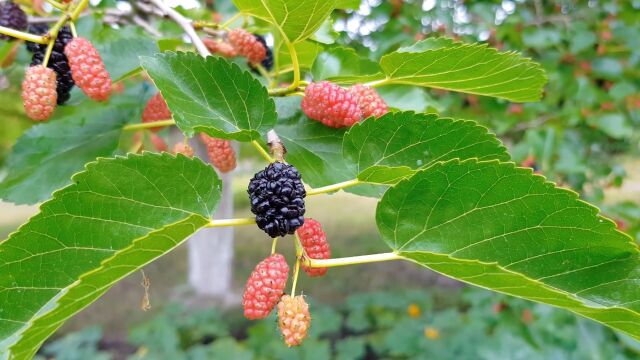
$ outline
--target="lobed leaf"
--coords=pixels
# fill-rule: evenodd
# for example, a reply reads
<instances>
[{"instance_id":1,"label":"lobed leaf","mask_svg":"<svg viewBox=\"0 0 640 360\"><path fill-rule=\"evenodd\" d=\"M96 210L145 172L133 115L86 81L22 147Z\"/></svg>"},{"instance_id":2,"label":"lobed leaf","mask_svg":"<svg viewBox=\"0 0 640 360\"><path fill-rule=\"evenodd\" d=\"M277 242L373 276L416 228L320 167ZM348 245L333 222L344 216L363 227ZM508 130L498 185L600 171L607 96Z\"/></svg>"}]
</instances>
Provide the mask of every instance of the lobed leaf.
<instances>
[{"instance_id":1,"label":"lobed leaf","mask_svg":"<svg viewBox=\"0 0 640 360\"><path fill-rule=\"evenodd\" d=\"M120 279L171 250L207 223L220 199L221 183L213 169L197 159L146 153L108 159L103 158L87 165L86 170L73 176L73 184L54 193L53 199L43 204L39 213L6 240L0 243L0 354L15 359L30 359L47 337L53 333L65 320L95 300Z\"/></svg>"},{"instance_id":2,"label":"lobed leaf","mask_svg":"<svg viewBox=\"0 0 640 360\"><path fill-rule=\"evenodd\" d=\"M243 141L257 140L273 127L277 119L274 102L268 95L266 88L248 72L220 57L210 57L204 58L194 53L167 52L151 57L142 57L142 65L149 74L165 99L179 128L190 137L196 132L203 132L215 137Z\"/></svg>"},{"instance_id":3,"label":"lobed leaf","mask_svg":"<svg viewBox=\"0 0 640 360\"><path fill-rule=\"evenodd\" d=\"M399 183L385 193L377 208L377 224L383 239L398 254L421 265L470 284L519 297L564 308L612 327L640 339L640 256L637 245L626 235L616 230L613 222L598 215L598 209L580 200L574 192L556 187L528 169L516 168L513 163L483 162L471 159L463 162L456 160L436 164Z\"/></svg>"},{"instance_id":4,"label":"lobed leaf","mask_svg":"<svg viewBox=\"0 0 640 360\"><path fill-rule=\"evenodd\" d=\"M539 100L547 77L540 65L514 52L500 52L483 44L465 44L444 38L434 38L421 41L412 46L387 54L381 58L380 65L389 83L415 85L496 97L519 102Z\"/></svg>"}]
</instances>

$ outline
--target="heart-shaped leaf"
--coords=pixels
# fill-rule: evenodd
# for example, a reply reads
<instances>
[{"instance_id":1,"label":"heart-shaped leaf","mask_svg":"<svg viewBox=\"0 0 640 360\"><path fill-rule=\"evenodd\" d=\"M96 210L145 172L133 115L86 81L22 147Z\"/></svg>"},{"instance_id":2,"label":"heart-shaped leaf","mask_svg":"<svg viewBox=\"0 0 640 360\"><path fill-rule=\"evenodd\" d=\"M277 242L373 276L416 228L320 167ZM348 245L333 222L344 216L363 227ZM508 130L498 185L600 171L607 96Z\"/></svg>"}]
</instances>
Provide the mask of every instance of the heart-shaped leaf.
<instances>
[{"instance_id":1,"label":"heart-shaped leaf","mask_svg":"<svg viewBox=\"0 0 640 360\"><path fill-rule=\"evenodd\" d=\"M257 140L273 127L276 121L275 105L264 86L248 72L220 57L210 57L204 58L194 53L179 53L167 52L153 57L142 57L141 63L163 95L172 113L177 125L185 134L192 136L196 132L203 132L215 137L243 141Z\"/></svg>"},{"instance_id":2,"label":"heart-shaped leaf","mask_svg":"<svg viewBox=\"0 0 640 360\"><path fill-rule=\"evenodd\" d=\"M16 359L30 359L45 339L61 326L65 320L95 300L120 279L173 249L198 229L206 225L220 198L221 183L213 169L197 159L147 153L112 159L101 159L87 165L87 170L73 176L73 184L56 192L51 200L42 204L40 213L0 244L0 353Z\"/></svg>"},{"instance_id":3,"label":"heart-shaped leaf","mask_svg":"<svg viewBox=\"0 0 640 360\"><path fill-rule=\"evenodd\" d=\"M564 308L612 327L640 339L640 253L636 244L626 235L616 230L613 222L598 215L598 209L580 200L574 192L556 187L528 169L515 167L513 163L480 162L473 159L462 162L455 160L436 164L389 189L378 205L376 218L382 238L399 255L426 267L465 282L515 296Z\"/></svg>"}]
</instances>

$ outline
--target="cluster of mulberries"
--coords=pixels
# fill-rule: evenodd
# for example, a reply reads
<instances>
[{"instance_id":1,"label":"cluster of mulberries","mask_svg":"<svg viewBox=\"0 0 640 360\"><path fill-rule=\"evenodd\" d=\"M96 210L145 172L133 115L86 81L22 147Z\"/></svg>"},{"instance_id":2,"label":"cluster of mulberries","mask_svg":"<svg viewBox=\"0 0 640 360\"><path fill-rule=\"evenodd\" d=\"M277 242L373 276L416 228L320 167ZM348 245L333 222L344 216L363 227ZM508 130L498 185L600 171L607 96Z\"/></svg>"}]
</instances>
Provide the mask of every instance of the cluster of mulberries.
<instances>
[{"instance_id":1,"label":"cluster of mulberries","mask_svg":"<svg viewBox=\"0 0 640 360\"><path fill-rule=\"evenodd\" d=\"M83 38L73 38L68 27L63 27L59 31L53 45L47 65L52 71L55 84L56 102L51 109L48 105L45 112L35 104L49 104L51 97L47 89L33 87L33 77L25 76L22 98L27 115L36 120L47 120L55 108L56 104L63 104L69 99L71 90L75 83L90 98L97 101L103 101L108 99L112 91L112 84L111 79L98 52L89 41ZM27 43L27 49L33 53L31 67L42 67L48 45L44 44ZM41 35L48 31L48 25L34 25L28 31ZM34 73L29 69L26 74ZM47 81L46 86L51 85Z\"/></svg>"},{"instance_id":2,"label":"cluster of mulberries","mask_svg":"<svg viewBox=\"0 0 640 360\"><path fill-rule=\"evenodd\" d=\"M384 101L375 90L369 87L361 85L356 85L350 88L345 88L327 81L322 81L309 84L306 88L304 97L301 104L302 110L309 118L319 121L327 126L337 128L351 126L358 122L371 116L379 117L388 111L388 107Z\"/></svg>"},{"instance_id":3,"label":"cluster of mulberries","mask_svg":"<svg viewBox=\"0 0 640 360\"><path fill-rule=\"evenodd\" d=\"M64 52L65 47L73 38L71 31L67 26L60 29L54 44L47 66L55 71L57 79L57 104L61 105L70 99L70 92L74 85L74 83L69 65L68 59ZM26 46L29 51L33 54L31 64L32 66L42 64L46 53L47 45L28 42ZM29 27L29 32L39 35L45 34L49 28L46 24L37 24Z\"/></svg>"},{"instance_id":4,"label":"cluster of mulberries","mask_svg":"<svg viewBox=\"0 0 640 360\"><path fill-rule=\"evenodd\" d=\"M12 1L0 2L0 26L10 28L16 30L23 31L28 27L27 17L23 10L16 4ZM0 35L0 40L8 40L12 38L5 35Z\"/></svg>"}]
</instances>

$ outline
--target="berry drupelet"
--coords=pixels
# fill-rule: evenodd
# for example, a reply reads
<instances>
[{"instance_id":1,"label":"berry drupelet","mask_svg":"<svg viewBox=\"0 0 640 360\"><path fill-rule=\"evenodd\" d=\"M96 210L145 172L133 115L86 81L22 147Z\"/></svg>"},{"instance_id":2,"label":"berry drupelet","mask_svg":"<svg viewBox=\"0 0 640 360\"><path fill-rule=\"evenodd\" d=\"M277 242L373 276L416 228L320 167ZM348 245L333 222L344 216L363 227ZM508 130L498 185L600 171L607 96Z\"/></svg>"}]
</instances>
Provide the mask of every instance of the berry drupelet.
<instances>
[{"instance_id":1,"label":"berry drupelet","mask_svg":"<svg viewBox=\"0 0 640 360\"><path fill-rule=\"evenodd\" d=\"M259 228L266 232L271 237L283 236L294 233L304 222L305 205L304 200L306 193L299 173L295 167L281 162L273 162L263 170L255 174L249 183L248 190L252 213L256 214L256 222Z\"/></svg>"}]
</instances>

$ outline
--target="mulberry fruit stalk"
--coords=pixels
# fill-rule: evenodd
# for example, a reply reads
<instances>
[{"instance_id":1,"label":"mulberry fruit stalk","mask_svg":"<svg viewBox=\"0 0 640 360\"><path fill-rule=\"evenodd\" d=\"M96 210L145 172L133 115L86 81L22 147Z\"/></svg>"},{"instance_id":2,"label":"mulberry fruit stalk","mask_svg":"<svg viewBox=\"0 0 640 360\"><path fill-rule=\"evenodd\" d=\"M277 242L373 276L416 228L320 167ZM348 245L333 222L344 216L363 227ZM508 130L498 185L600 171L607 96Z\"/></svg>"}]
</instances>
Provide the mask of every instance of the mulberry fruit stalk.
<instances>
[{"instance_id":1,"label":"mulberry fruit stalk","mask_svg":"<svg viewBox=\"0 0 640 360\"><path fill-rule=\"evenodd\" d=\"M271 255L257 264L255 268L249 277L245 286L242 301L245 317L250 320L261 319L267 317L283 295L289 272L289 268L283 255L275 253Z\"/></svg>"},{"instance_id":2,"label":"mulberry fruit stalk","mask_svg":"<svg viewBox=\"0 0 640 360\"><path fill-rule=\"evenodd\" d=\"M74 39L66 45L64 52L68 59L73 79L77 86L81 88L86 95L92 99L98 101L105 101L110 97L112 90L112 81L98 52L92 44L87 39L78 37Z\"/></svg>"},{"instance_id":3,"label":"mulberry fruit stalk","mask_svg":"<svg viewBox=\"0 0 640 360\"><path fill-rule=\"evenodd\" d=\"M143 123L147 123L171 119L172 115L165 101L160 92L153 95L147 103L141 117ZM150 128L151 131L156 132L162 129L162 126Z\"/></svg>"},{"instance_id":4,"label":"mulberry fruit stalk","mask_svg":"<svg viewBox=\"0 0 640 360\"><path fill-rule=\"evenodd\" d=\"M290 347L300 345L306 337L310 327L311 319L308 305L302 295L292 297L288 295L284 295L278 305L278 326L284 338L285 343Z\"/></svg>"},{"instance_id":5,"label":"mulberry fruit stalk","mask_svg":"<svg viewBox=\"0 0 640 360\"><path fill-rule=\"evenodd\" d=\"M329 244L327 241L326 235L320 223L312 218L305 218L304 224L296 232L296 233L307 256L311 259L329 259L331 253ZM310 277L317 277L325 275L328 269L326 268L313 268L303 265L300 266Z\"/></svg>"},{"instance_id":6,"label":"mulberry fruit stalk","mask_svg":"<svg viewBox=\"0 0 640 360\"><path fill-rule=\"evenodd\" d=\"M259 228L266 232L271 237L283 236L294 233L304 222L305 205L304 200L306 193L299 172L294 166L279 162L270 163L264 170L257 172L249 182L248 191L252 213L256 215L256 222Z\"/></svg>"},{"instance_id":7,"label":"mulberry fruit stalk","mask_svg":"<svg viewBox=\"0 0 640 360\"><path fill-rule=\"evenodd\" d=\"M56 75L54 71L41 65L37 65L28 68L26 72L22 85L22 98L25 110L27 114L31 119L41 121L47 120L51 115L55 109L57 103L56 80Z\"/></svg>"},{"instance_id":8,"label":"mulberry fruit stalk","mask_svg":"<svg viewBox=\"0 0 640 360\"><path fill-rule=\"evenodd\" d=\"M355 96L349 90L327 81L320 81L322 82L312 83L307 86L305 90L305 94L301 104L302 111L310 118L319 121L327 126L337 128L351 126L362 119L362 112Z\"/></svg>"},{"instance_id":9,"label":"mulberry fruit stalk","mask_svg":"<svg viewBox=\"0 0 640 360\"><path fill-rule=\"evenodd\" d=\"M206 147L207 151L208 157L213 166L223 173L229 172L235 169L236 165L236 157L235 152L229 140L219 139L211 137L205 134L201 134L201 139Z\"/></svg>"}]
</instances>

